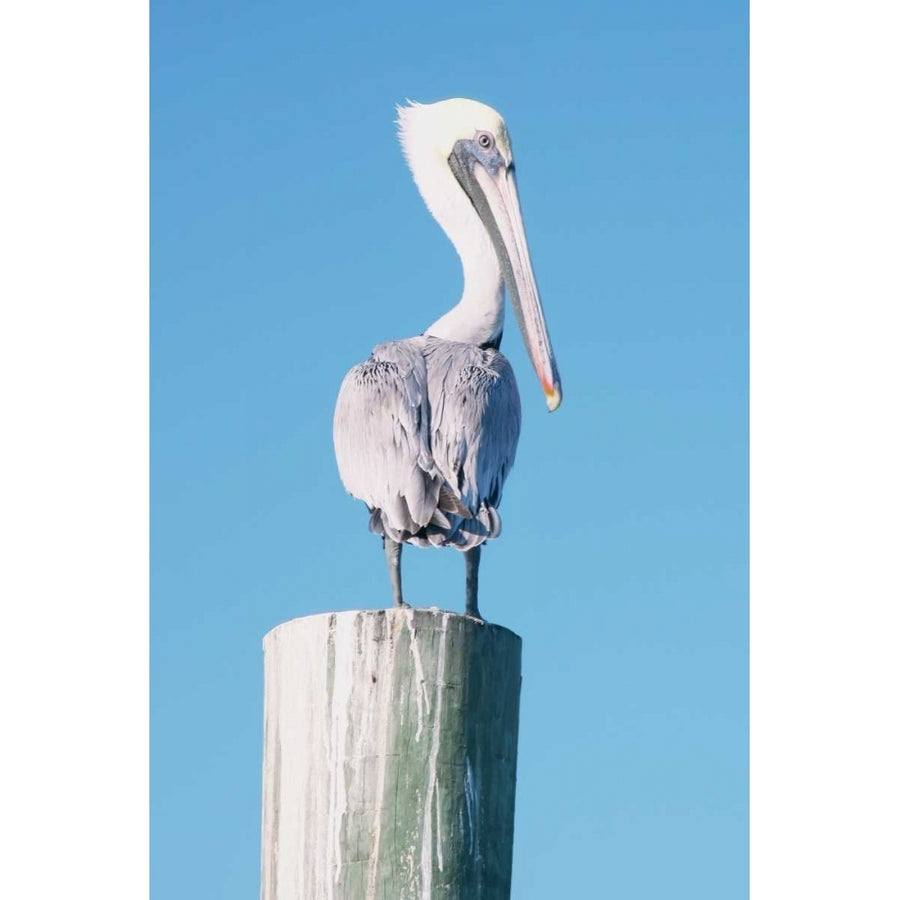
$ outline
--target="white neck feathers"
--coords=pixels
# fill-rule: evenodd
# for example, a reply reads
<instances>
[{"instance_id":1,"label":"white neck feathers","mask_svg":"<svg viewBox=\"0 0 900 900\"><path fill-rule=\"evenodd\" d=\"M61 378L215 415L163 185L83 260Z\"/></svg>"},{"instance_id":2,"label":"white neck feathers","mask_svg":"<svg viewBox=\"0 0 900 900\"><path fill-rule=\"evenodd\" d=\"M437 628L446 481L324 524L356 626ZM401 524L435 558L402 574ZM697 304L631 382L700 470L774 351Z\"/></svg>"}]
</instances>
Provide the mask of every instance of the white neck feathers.
<instances>
[{"instance_id":1,"label":"white neck feathers","mask_svg":"<svg viewBox=\"0 0 900 900\"><path fill-rule=\"evenodd\" d=\"M488 233L469 199L451 171L448 160L458 129L454 122L434 121L434 106L414 105L398 108L399 136L408 165L427 207L455 247L463 265L464 289L459 303L427 329L426 333L443 339L482 345L496 341L502 332L504 308L502 279L498 261ZM440 125L445 127L448 136L441 137Z\"/></svg>"}]
</instances>

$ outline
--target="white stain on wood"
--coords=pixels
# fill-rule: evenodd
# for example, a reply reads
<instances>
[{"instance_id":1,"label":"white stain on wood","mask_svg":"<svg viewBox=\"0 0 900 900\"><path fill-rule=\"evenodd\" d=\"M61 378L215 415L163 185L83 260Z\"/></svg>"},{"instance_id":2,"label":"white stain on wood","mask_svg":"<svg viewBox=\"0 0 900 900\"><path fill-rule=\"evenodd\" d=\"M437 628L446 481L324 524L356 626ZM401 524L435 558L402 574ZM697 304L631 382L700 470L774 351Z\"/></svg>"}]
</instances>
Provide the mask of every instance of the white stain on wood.
<instances>
[{"instance_id":1,"label":"white stain on wood","mask_svg":"<svg viewBox=\"0 0 900 900\"><path fill-rule=\"evenodd\" d=\"M477 830L477 800L475 792L475 781L472 769L471 761L467 754L465 763L466 767L465 780L465 807L467 815L467 822L469 839L468 841L469 853L474 855L475 851Z\"/></svg>"},{"instance_id":2,"label":"white stain on wood","mask_svg":"<svg viewBox=\"0 0 900 900\"><path fill-rule=\"evenodd\" d=\"M375 792L376 808L379 813L375 818L372 835L372 846L370 851L366 893L366 900L375 900L379 864L382 826L382 817L381 812L385 807L385 792L391 718L391 691L381 690L381 703L371 702L368 707L369 715L376 715L376 746L378 751L376 788ZM390 641L385 656L383 667L385 671L388 686L393 684L394 664L394 642ZM377 684L377 676L373 671L373 684ZM362 759L362 749L357 756Z\"/></svg>"},{"instance_id":3,"label":"white stain on wood","mask_svg":"<svg viewBox=\"0 0 900 900\"><path fill-rule=\"evenodd\" d=\"M415 631L412 623L414 614L413 609L408 609L405 618L410 637L410 649L413 657L417 682L416 696L417 710L417 730L415 736L417 744L421 737L424 720L424 715L430 715L430 707L422 663Z\"/></svg>"},{"instance_id":4,"label":"white stain on wood","mask_svg":"<svg viewBox=\"0 0 900 900\"><path fill-rule=\"evenodd\" d=\"M353 685L355 656L354 635L354 620L345 616L333 616L330 623L330 638L333 645L333 672L330 745L328 749L330 760L330 793L328 821L329 825L326 849L327 861L325 882L329 900L334 900L334 886L340 882L342 864L341 831L347 808L347 790L343 762L347 755L347 741L351 712L350 702Z\"/></svg>"},{"instance_id":5,"label":"white stain on wood","mask_svg":"<svg viewBox=\"0 0 900 900\"><path fill-rule=\"evenodd\" d=\"M520 641L512 632L449 613L420 609L336 613L293 620L273 630L265 638L266 697L264 735L262 900L500 900L509 896L520 670ZM482 834L491 834L491 858L484 859L479 842ZM479 767L490 766L487 778Z\"/></svg>"},{"instance_id":6,"label":"white stain on wood","mask_svg":"<svg viewBox=\"0 0 900 900\"><path fill-rule=\"evenodd\" d=\"M446 646L448 613L442 613L438 657L434 724L427 769L428 784L426 790L421 847L421 892L422 900L432 900L432 863L435 853L432 831L433 827L433 808L435 793L438 785L437 768L438 754L440 750L441 728L441 717L445 684ZM440 825L438 821L437 842L441 842Z\"/></svg>"}]
</instances>

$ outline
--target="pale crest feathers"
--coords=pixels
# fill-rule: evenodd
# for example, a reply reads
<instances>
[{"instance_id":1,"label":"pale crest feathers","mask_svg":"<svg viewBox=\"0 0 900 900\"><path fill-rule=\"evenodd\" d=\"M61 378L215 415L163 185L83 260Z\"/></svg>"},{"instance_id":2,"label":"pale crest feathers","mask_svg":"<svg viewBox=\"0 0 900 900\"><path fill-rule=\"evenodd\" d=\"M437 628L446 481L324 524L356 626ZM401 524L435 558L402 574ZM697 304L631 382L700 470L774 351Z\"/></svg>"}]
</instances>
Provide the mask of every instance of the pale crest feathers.
<instances>
[{"instance_id":1,"label":"pale crest feathers","mask_svg":"<svg viewBox=\"0 0 900 900\"><path fill-rule=\"evenodd\" d=\"M408 160L428 154L445 163L457 140L473 138L476 131L488 131L496 137L498 148L508 164L512 157L508 133L503 119L496 110L480 102L468 99L456 98L429 104L420 104L412 101L406 106L397 106L399 140Z\"/></svg>"},{"instance_id":2,"label":"pale crest feathers","mask_svg":"<svg viewBox=\"0 0 900 900\"><path fill-rule=\"evenodd\" d=\"M460 98L455 98L431 104L420 104L409 100L409 105L397 107L398 134L402 149L415 182L429 210L446 231L447 200L455 207L461 189L449 168L447 160L456 142L462 139L472 139L477 131L487 131L494 135L498 149L508 165L512 162L512 148L504 120L496 110L477 101Z\"/></svg>"}]
</instances>

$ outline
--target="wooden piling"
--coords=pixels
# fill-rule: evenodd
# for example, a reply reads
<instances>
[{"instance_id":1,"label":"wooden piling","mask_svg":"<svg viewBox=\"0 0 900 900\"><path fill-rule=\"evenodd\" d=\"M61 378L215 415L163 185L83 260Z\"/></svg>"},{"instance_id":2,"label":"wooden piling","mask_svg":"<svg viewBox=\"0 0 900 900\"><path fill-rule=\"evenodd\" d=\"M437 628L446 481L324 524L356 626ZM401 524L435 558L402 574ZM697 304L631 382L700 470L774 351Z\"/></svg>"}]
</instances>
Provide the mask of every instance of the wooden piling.
<instances>
[{"instance_id":1,"label":"wooden piling","mask_svg":"<svg viewBox=\"0 0 900 900\"><path fill-rule=\"evenodd\" d=\"M274 628L265 638L265 712L263 789L262 900L507 900L510 894L522 640L511 631L452 613L426 609L392 609L334 613L296 619Z\"/></svg>"}]
</instances>

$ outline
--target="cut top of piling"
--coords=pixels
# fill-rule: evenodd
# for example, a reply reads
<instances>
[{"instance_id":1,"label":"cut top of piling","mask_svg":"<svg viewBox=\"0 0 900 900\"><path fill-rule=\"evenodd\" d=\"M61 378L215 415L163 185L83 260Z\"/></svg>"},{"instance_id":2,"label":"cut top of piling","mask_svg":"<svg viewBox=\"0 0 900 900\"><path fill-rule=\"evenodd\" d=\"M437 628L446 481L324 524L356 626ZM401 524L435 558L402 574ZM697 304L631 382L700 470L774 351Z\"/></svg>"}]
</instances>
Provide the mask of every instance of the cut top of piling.
<instances>
[{"instance_id":1,"label":"cut top of piling","mask_svg":"<svg viewBox=\"0 0 900 900\"><path fill-rule=\"evenodd\" d=\"M329 630L337 630L339 621L344 622L345 629L350 620L355 621L360 617L376 621L382 618L386 621L399 620L405 624L411 622L418 628L440 626L436 618L454 623L454 627L469 630L474 634L478 631L485 631L489 633L499 633L516 642L521 649L521 637L512 630L498 624L482 621L450 611L442 610L436 607L414 607L404 608L390 607L390 608L366 610L352 610L314 614L295 618L279 624L266 633L263 639L263 650L268 651L275 641L287 639L290 634L309 629L322 629L326 623Z\"/></svg>"}]
</instances>

